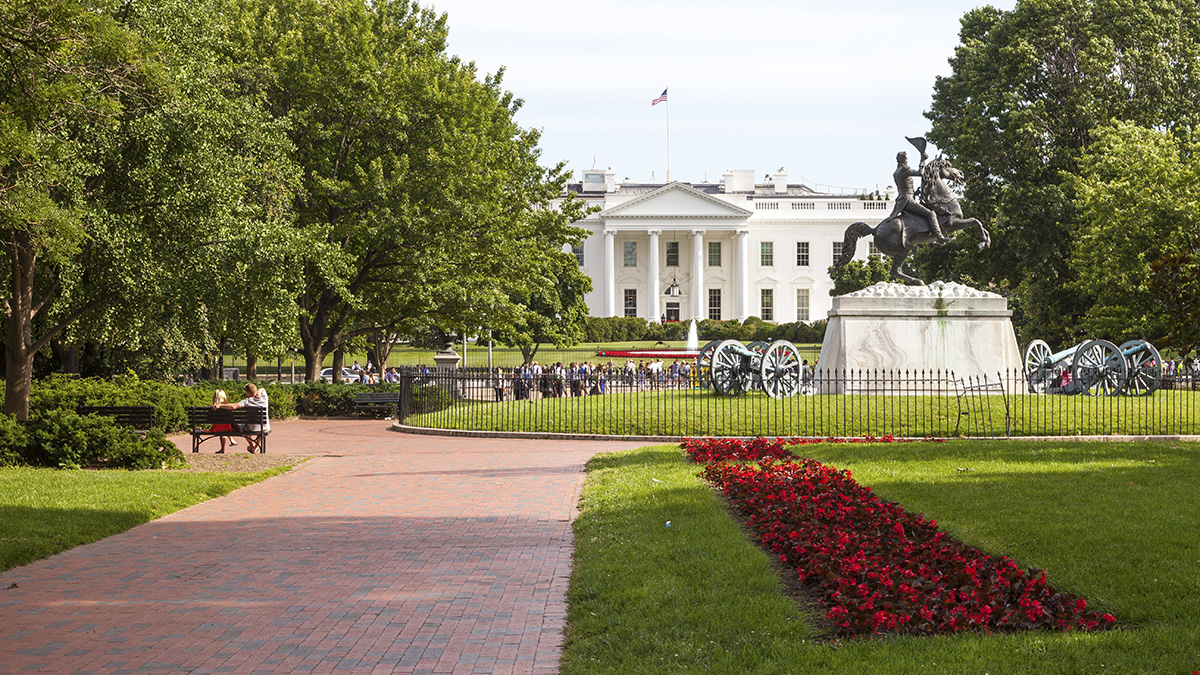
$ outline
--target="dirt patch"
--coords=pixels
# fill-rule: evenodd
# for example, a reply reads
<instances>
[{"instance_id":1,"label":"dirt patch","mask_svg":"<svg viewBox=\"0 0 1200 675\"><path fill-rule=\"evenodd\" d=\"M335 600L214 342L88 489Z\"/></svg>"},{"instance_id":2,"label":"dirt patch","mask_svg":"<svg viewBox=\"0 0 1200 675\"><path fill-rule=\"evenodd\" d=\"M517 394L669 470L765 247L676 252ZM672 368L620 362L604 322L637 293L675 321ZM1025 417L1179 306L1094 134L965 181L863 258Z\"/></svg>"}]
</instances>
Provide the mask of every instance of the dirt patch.
<instances>
[{"instance_id":1,"label":"dirt patch","mask_svg":"<svg viewBox=\"0 0 1200 675\"><path fill-rule=\"evenodd\" d=\"M204 453L200 454L184 453L188 466L178 471L187 472L231 472L253 473L278 467L298 465L310 458L302 456L282 454L251 454L244 452L231 452L235 450L242 450L240 445L236 448L232 448L225 454Z\"/></svg>"}]
</instances>

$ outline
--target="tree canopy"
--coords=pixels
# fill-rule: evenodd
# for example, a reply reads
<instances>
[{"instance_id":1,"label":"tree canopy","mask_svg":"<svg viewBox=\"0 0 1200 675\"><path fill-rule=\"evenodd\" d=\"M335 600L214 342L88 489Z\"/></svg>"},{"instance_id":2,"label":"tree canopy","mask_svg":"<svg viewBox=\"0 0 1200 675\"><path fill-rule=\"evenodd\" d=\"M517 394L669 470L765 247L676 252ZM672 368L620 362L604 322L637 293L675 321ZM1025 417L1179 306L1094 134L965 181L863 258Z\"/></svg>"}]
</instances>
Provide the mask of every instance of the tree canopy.
<instances>
[{"instance_id":1,"label":"tree canopy","mask_svg":"<svg viewBox=\"0 0 1200 675\"><path fill-rule=\"evenodd\" d=\"M1193 130L1200 119L1200 10L1194 0L1019 0L1011 12L985 7L968 12L961 21L960 42L951 61L952 74L937 79L928 117L932 124L928 136L966 176L964 211L983 220L992 232L992 246L986 256L953 256L943 251L924 251L919 257L922 267L942 276L965 275L1008 292L1025 336L1064 343L1084 325L1079 319L1091 308L1091 298L1078 290L1078 267L1070 263L1081 222L1074 177L1098 127L1120 119L1173 134Z\"/></svg>"}]
</instances>

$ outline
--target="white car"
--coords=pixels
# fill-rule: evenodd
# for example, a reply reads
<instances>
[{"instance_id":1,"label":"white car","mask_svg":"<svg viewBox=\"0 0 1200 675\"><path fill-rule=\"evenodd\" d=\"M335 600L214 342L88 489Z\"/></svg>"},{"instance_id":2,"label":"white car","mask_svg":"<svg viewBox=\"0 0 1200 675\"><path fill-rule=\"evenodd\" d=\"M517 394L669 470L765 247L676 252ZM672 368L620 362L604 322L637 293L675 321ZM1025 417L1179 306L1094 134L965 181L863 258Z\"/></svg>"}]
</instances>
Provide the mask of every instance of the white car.
<instances>
[{"instance_id":1,"label":"white car","mask_svg":"<svg viewBox=\"0 0 1200 675\"><path fill-rule=\"evenodd\" d=\"M358 383L361 381L361 377L348 368L342 367L342 382L347 383ZM328 368L324 368L320 374L321 379L326 382L333 382L333 367Z\"/></svg>"}]
</instances>

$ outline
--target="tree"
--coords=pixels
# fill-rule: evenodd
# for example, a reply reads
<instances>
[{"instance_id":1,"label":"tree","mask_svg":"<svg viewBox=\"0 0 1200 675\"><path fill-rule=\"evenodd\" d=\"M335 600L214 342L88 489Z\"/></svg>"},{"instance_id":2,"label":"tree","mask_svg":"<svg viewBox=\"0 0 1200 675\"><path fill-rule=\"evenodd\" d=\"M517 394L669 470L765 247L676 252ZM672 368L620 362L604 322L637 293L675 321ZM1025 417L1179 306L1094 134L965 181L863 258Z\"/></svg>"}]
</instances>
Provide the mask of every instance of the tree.
<instances>
[{"instance_id":1,"label":"tree","mask_svg":"<svg viewBox=\"0 0 1200 675\"><path fill-rule=\"evenodd\" d=\"M445 55L445 18L405 0L366 3L361 0L230 0L230 60L260 66L244 84L278 120L287 120L304 180L295 197L300 227L318 234L335 251L305 258L299 326L308 379L316 379L325 354L336 353L354 338L390 331L409 336L429 327L448 329L482 325L484 316L499 330L518 316L510 298L534 292L563 243L579 241L580 233L568 225L583 205L560 210L546 208L564 187L567 176L561 165L548 171L538 166L537 132L520 128L513 119L521 103L501 89L501 73L478 80L473 66Z\"/></svg>"},{"instance_id":2,"label":"tree","mask_svg":"<svg viewBox=\"0 0 1200 675\"><path fill-rule=\"evenodd\" d=\"M523 297L519 296L511 300L520 313L519 318L494 335L502 344L521 348L525 364L531 362L541 344L551 343L560 348L575 345L584 338L588 309L584 296L593 289L591 279L580 271L577 258L570 252L557 255L550 271L552 277L538 284L540 288Z\"/></svg>"},{"instance_id":3,"label":"tree","mask_svg":"<svg viewBox=\"0 0 1200 675\"><path fill-rule=\"evenodd\" d=\"M245 101L228 99L218 87L220 75L188 48L208 35L211 4L170 1L148 4L38 0L4 5L0 47L6 54L1 111L0 234L12 270L6 280L6 412L27 418L33 357L55 339L104 341L134 352L147 342L154 345L151 367L164 369L196 359L212 343L212 329L230 316L231 306L220 301L224 286L219 275L237 258L236 242L290 222L280 186L295 180L286 141L277 124ZM160 360L165 354L181 359L169 364Z\"/></svg>"},{"instance_id":4,"label":"tree","mask_svg":"<svg viewBox=\"0 0 1200 675\"><path fill-rule=\"evenodd\" d=\"M1192 128L1200 117L1200 11L1193 0L1020 0L1010 13L985 6L967 13L962 20L959 44L951 61L952 75L937 78L931 109L927 114L932 124L929 137L965 175L965 211L981 219L992 231L992 247L985 256L948 256L942 251L920 252L917 261L943 278L964 274L1005 291L1024 317L1023 333L1063 343L1080 328L1079 318L1089 307L1088 299L1071 290L1077 278L1069 261L1079 217L1071 175L1078 173L1079 161L1097 128L1115 118L1169 131Z\"/></svg>"},{"instance_id":5,"label":"tree","mask_svg":"<svg viewBox=\"0 0 1200 675\"><path fill-rule=\"evenodd\" d=\"M890 266L890 261L886 262L878 255L870 255L866 261L858 260L852 260L841 268L829 267L829 274L834 283L834 287L830 291L830 295L836 297L861 290L882 281L891 281Z\"/></svg>"},{"instance_id":6,"label":"tree","mask_svg":"<svg viewBox=\"0 0 1200 675\"><path fill-rule=\"evenodd\" d=\"M1081 224L1071 260L1077 275L1076 290L1092 301L1082 326L1090 334L1103 335L1119 341L1131 338L1162 339L1187 320L1179 312L1175 296L1187 290L1189 263L1200 229L1200 144L1181 141L1174 135L1125 122L1098 128L1095 141L1081 160L1081 174L1075 181L1074 191L1078 194Z\"/></svg>"}]
</instances>

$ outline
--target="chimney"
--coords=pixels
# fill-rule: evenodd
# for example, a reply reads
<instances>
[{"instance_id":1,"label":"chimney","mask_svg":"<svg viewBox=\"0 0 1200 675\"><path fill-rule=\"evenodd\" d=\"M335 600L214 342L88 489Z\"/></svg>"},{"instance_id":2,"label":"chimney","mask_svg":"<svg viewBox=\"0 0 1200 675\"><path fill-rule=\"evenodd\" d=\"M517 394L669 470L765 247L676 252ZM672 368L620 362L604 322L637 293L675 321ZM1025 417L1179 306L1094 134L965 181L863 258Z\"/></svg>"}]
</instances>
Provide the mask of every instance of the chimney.
<instances>
[{"instance_id":1,"label":"chimney","mask_svg":"<svg viewBox=\"0 0 1200 675\"><path fill-rule=\"evenodd\" d=\"M755 173L753 169L746 170L728 170L723 175L723 184L725 193L753 193L755 190Z\"/></svg>"},{"instance_id":2,"label":"chimney","mask_svg":"<svg viewBox=\"0 0 1200 675\"><path fill-rule=\"evenodd\" d=\"M773 176L774 188L776 194L786 194L788 189L787 178L787 173L782 166Z\"/></svg>"}]
</instances>

